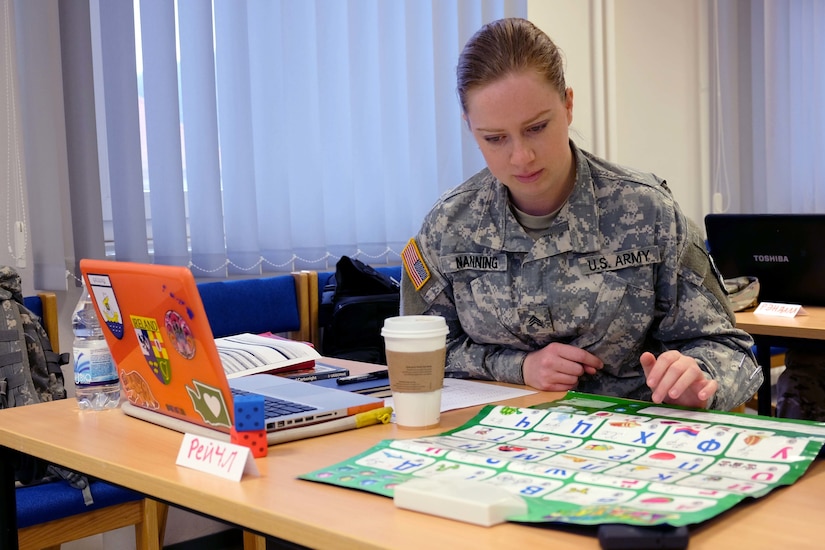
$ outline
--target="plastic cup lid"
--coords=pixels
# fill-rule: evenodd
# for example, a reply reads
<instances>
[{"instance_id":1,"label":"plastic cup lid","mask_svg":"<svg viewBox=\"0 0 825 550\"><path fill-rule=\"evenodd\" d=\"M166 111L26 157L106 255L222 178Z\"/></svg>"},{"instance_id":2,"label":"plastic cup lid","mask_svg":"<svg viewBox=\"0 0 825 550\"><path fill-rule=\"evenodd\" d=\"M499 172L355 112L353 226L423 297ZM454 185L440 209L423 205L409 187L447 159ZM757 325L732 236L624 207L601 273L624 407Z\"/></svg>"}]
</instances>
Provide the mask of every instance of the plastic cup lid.
<instances>
[{"instance_id":1,"label":"plastic cup lid","mask_svg":"<svg viewBox=\"0 0 825 550\"><path fill-rule=\"evenodd\" d=\"M385 336L404 338L413 338L428 337L446 335L448 332L445 319L441 316L429 315L411 315L407 316L392 317L385 319L381 334Z\"/></svg>"}]
</instances>

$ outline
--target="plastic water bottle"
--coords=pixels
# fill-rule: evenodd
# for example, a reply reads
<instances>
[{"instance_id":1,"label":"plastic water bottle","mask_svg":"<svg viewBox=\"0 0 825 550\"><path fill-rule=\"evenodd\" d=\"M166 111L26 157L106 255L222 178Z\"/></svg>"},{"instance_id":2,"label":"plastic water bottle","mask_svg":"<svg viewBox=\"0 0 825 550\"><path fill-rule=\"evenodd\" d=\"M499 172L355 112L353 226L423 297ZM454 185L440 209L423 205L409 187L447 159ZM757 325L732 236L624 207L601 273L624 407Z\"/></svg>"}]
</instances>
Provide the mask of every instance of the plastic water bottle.
<instances>
[{"instance_id":1,"label":"plastic water bottle","mask_svg":"<svg viewBox=\"0 0 825 550\"><path fill-rule=\"evenodd\" d=\"M120 399L120 385L115 364L103 334L93 303L85 285L72 317L72 327L74 335L73 352L76 395L79 408L89 410L101 410L118 407Z\"/></svg>"}]
</instances>

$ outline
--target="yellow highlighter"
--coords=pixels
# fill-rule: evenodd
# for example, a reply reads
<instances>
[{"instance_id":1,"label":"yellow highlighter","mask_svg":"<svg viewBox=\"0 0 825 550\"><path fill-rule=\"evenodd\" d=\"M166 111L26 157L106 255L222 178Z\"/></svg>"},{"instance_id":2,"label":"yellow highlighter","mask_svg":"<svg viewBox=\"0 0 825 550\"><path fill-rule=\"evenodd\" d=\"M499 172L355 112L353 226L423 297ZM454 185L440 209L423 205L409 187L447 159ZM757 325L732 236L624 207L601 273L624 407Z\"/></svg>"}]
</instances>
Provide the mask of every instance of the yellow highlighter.
<instances>
[{"instance_id":1,"label":"yellow highlighter","mask_svg":"<svg viewBox=\"0 0 825 550\"><path fill-rule=\"evenodd\" d=\"M393 409L390 407L382 407L354 415L355 428L358 428L380 423L385 424L389 423L392 415Z\"/></svg>"}]
</instances>

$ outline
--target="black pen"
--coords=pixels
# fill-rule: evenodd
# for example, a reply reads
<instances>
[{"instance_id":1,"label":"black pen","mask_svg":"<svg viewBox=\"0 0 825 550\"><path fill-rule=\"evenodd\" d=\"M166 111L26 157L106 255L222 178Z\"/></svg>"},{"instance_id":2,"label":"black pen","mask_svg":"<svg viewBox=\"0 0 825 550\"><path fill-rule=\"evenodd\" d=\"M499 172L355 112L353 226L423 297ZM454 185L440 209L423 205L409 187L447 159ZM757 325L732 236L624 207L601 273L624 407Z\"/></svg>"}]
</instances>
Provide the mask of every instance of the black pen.
<instances>
[{"instance_id":1,"label":"black pen","mask_svg":"<svg viewBox=\"0 0 825 550\"><path fill-rule=\"evenodd\" d=\"M388 370L380 370L382 371L377 371L359 375L340 377L336 379L338 385L343 385L355 383L388 378Z\"/></svg>"},{"instance_id":2,"label":"black pen","mask_svg":"<svg viewBox=\"0 0 825 550\"><path fill-rule=\"evenodd\" d=\"M444 376L446 377L444 378L466 379L470 378L470 374L468 371L458 370L453 371L446 371Z\"/></svg>"}]
</instances>

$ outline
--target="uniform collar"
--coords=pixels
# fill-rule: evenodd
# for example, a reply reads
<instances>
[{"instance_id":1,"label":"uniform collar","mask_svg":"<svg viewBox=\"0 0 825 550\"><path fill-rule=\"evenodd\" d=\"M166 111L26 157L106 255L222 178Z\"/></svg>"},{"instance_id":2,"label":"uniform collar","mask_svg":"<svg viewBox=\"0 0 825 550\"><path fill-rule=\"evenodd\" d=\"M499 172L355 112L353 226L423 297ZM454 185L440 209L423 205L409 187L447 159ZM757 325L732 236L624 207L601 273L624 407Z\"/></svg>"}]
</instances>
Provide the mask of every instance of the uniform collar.
<instances>
[{"instance_id":1,"label":"uniform collar","mask_svg":"<svg viewBox=\"0 0 825 550\"><path fill-rule=\"evenodd\" d=\"M536 241L529 237L510 210L506 187L485 169L484 184L479 189L476 199L476 206L472 210L481 213L473 238L474 242L487 248L512 252L524 252L536 259L570 251L581 252L592 252L600 249L599 234L599 219L596 196L590 167L586 158L571 140L570 145L576 164L576 182L570 197L560 211L546 235Z\"/></svg>"}]
</instances>

